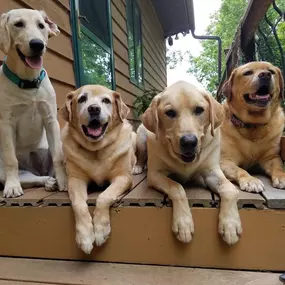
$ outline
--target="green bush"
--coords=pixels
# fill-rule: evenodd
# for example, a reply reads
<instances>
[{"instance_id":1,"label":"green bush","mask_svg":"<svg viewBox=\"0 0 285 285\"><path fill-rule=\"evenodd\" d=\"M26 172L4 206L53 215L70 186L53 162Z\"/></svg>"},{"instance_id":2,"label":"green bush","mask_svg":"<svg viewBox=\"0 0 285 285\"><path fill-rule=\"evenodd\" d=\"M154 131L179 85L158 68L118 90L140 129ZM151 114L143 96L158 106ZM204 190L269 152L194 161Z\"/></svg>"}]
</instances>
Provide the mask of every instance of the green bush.
<instances>
[{"instance_id":1,"label":"green bush","mask_svg":"<svg viewBox=\"0 0 285 285\"><path fill-rule=\"evenodd\" d=\"M152 89L145 90L143 94L142 95L137 97L134 102L133 105L135 108L135 113L137 117L141 116L143 114L150 104L152 100L155 96L161 92L161 91L158 90L154 88L150 88Z\"/></svg>"}]
</instances>

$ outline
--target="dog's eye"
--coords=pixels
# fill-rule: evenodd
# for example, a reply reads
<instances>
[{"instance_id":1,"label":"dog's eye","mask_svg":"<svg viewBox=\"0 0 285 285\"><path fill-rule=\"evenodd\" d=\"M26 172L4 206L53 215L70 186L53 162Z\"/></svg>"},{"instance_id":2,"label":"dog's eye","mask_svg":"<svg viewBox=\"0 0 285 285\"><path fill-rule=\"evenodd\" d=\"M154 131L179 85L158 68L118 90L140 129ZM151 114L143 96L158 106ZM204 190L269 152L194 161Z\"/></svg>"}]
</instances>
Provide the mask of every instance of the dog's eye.
<instances>
[{"instance_id":1,"label":"dog's eye","mask_svg":"<svg viewBox=\"0 0 285 285\"><path fill-rule=\"evenodd\" d=\"M21 21L19 21L15 23L14 26L20 28L24 27L24 23Z\"/></svg>"},{"instance_id":2,"label":"dog's eye","mask_svg":"<svg viewBox=\"0 0 285 285\"><path fill-rule=\"evenodd\" d=\"M111 101L107 98L105 98L101 101L106 104L111 104Z\"/></svg>"},{"instance_id":3,"label":"dog's eye","mask_svg":"<svg viewBox=\"0 0 285 285\"><path fill-rule=\"evenodd\" d=\"M78 99L78 103L83 103L87 101L87 96L88 95L84 94Z\"/></svg>"},{"instance_id":4,"label":"dog's eye","mask_svg":"<svg viewBox=\"0 0 285 285\"><path fill-rule=\"evenodd\" d=\"M247 72L243 73L244 76L248 76L253 74L253 71L252 70L248 70L250 71L245 71Z\"/></svg>"},{"instance_id":5,"label":"dog's eye","mask_svg":"<svg viewBox=\"0 0 285 285\"><path fill-rule=\"evenodd\" d=\"M202 114L204 112L204 108L197 106L194 111L195 114L198 115Z\"/></svg>"},{"instance_id":6,"label":"dog's eye","mask_svg":"<svg viewBox=\"0 0 285 285\"><path fill-rule=\"evenodd\" d=\"M165 113L165 115L171 118L175 118L177 114L176 113L174 110L170 109L171 110L167 110Z\"/></svg>"},{"instance_id":7,"label":"dog's eye","mask_svg":"<svg viewBox=\"0 0 285 285\"><path fill-rule=\"evenodd\" d=\"M269 69L268 70L271 74L275 74L275 72L273 70Z\"/></svg>"},{"instance_id":8,"label":"dog's eye","mask_svg":"<svg viewBox=\"0 0 285 285\"><path fill-rule=\"evenodd\" d=\"M44 29L45 28L44 24L40 23L39 22L38 26L40 29Z\"/></svg>"}]
</instances>

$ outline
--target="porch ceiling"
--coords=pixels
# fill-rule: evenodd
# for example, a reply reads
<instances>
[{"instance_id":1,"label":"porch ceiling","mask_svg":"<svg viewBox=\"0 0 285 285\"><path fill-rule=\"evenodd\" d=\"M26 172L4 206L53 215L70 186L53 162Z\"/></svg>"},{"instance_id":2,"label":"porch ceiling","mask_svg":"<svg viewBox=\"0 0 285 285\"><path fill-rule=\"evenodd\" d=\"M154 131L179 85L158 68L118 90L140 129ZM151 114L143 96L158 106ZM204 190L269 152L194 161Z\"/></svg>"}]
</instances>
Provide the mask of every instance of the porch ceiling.
<instances>
[{"instance_id":1,"label":"porch ceiling","mask_svg":"<svg viewBox=\"0 0 285 285\"><path fill-rule=\"evenodd\" d=\"M194 11L193 4L193 0L151 0L153 4L160 22L162 26L165 38L177 34L181 32L189 32L189 30L195 31Z\"/></svg>"}]
</instances>

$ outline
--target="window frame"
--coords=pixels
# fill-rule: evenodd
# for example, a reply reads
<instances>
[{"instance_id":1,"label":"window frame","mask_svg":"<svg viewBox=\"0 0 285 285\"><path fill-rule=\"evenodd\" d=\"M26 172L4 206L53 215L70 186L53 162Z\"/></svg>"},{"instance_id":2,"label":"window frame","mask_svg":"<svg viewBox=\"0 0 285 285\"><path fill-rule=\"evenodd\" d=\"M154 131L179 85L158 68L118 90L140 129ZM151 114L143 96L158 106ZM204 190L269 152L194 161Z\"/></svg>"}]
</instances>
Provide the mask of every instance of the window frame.
<instances>
[{"instance_id":1,"label":"window frame","mask_svg":"<svg viewBox=\"0 0 285 285\"><path fill-rule=\"evenodd\" d=\"M128 38L128 48L129 66L129 70L130 82L134 84L138 87L142 89L144 89L144 68L143 41L142 22L141 11L139 5L138 5L136 0L127 0L126 3L126 11L127 19L126 23ZM131 61L130 52L129 35L130 31L129 30L129 26L128 22L130 21L129 16L129 12L131 12L133 22L132 29L134 44L133 46L135 71L135 78L131 78L131 67L130 63ZM136 8L139 14L139 18L137 23L139 26L140 33L141 51L141 69L142 82L139 82L138 77L139 70L139 66L137 60L137 52L136 45L138 38L137 32L136 34L137 29L135 18L135 10Z\"/></svg>"},{"instance_id":2,"label":"window frame","mask_svg":"<svg viewBox=\"0 0 285 285\"><path fill-rule=\"evenodd\" d=\"M82 24L80 23L79 12L79 0L71 0L71 18L72 40L74 60L74 67L76 87L77 88L81 87L84 83L83 61L80 35L81 31L82 33L105 51L110 54L111 67L112 85L112 89L116 90L115 65L114 60L113 37L112 21L111 6L111 0L107 0L108 34L110 38L110 47L101 41L98 37ZM96 82L92 83L96 85Z\"/></svg>"}]
</instances>

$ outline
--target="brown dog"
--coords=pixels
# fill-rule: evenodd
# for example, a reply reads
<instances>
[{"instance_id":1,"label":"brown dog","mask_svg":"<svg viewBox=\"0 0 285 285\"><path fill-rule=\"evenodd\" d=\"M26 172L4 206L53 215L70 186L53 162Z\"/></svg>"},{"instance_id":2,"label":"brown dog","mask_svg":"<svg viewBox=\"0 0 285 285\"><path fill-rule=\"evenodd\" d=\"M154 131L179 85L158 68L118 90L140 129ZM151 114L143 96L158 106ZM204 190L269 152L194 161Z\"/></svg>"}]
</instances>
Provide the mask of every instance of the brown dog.
<instances>
[{"instance_id":1,"label":"brown dog","mask_svg":"<svg viewBox=\"0 0 285 285\"><path fill-rule=\"evenodd\" d=\"M245 170L254 165L259 164L271 178L273 186L277 188L285 188L285 174L282 168L282 162L279 155L280 149L280 138L282 134L284 126L284 114L279 102L284 96L284 83L281 72L278 68L267 62L251 62L235 69L226 83L224 89L224 94L227 98L227 102L224 105L226 116L221 128L222 132L221 165L223 171L227 177L232 181L237 182L242 190L250 192L260 192L264 190L263 182L252 176Z\"/></svg>"},{"instance_id":2,"label":"brown dog","mask_svg":"<svg viewBox=\"0 0 285 285\"><path fill-rule=\"evenodd\" d=\"M165 192L172 201L173 209L172 229L179 240L186 243L191 241L194 228L192 217L185 191L181 183L191 180L195 180L201 182L220 195L221 199L221 205L219 217L219 231L225 241L229 244L233 244L237 242L242 231L240 218L237 207L238 190L224 175L220 167L220 132L219 127L223 119L223 110L221 105L210 95L204 90L198 88L186 82L179 81L166 89L155 97L143 116L143 125L139 126L137 138L138 159L137 172L142 171L144 160L142 153L148 153L148 184L158 190ZM176 180L172 179L174 174ZM144 145L147 140L147 147Z\"/></svg>"},{"instance_id":3,"label":"brown dog","mask_svg":"<svg viewBox=\"0 0 285 285\"><path fill-rule=\"evenodd\" d=\"M94 241L99 246L105 242L111 231L110 224L109 207L125 192L129 189L132 183L132 170L135 163L132 126L125 119L129 111L128 107L124 104L119 94L105 87L97 85L88 85L68 94L65 106L60 111L63 118L68 122L62 132L63 147L66 158L66 166L68 177L68 190L74 212L76 224L76 240L78 245L84 252L89 254L92 250ZM98 185L102 185L106 182L110 182L110 186L102 193L97 198L93 221L88 210L87 202L87 186L90 181L94 181Z\"/></svg>"}]
</instances>

